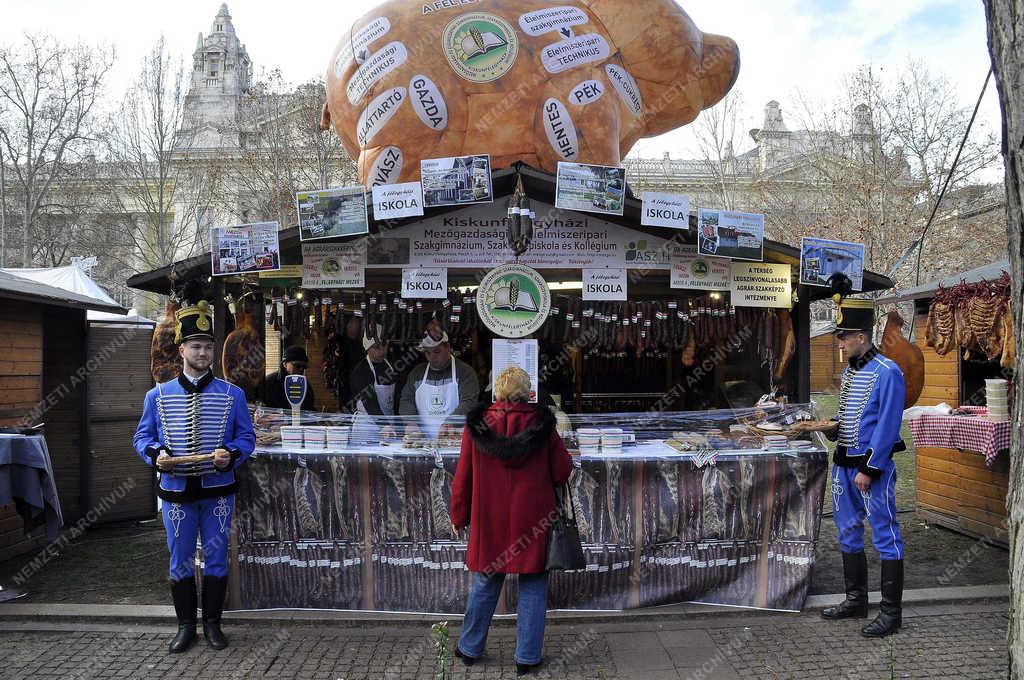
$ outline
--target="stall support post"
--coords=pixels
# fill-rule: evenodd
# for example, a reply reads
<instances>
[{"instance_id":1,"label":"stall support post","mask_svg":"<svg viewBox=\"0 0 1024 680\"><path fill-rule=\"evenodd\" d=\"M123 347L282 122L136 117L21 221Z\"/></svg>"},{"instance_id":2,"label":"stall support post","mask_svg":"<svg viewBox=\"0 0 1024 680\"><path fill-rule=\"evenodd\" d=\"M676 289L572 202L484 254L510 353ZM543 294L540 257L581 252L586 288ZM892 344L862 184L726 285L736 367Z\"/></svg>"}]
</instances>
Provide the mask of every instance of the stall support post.
<instances>
[{"instance_id":1,"label":"stall support post","mask_svg":"<svg viewBox=\"0 0 1024 680\"><path fill-rule=\"evenodd\" d=\"M797 381L797 402L802 403L809 403L811 390L810 380L811 372L810 309L810 297L808 288L801 284L798 288L798 297L796 321Z\"/></svg>"},{"instance_id":2,"label":"stall support post","mask_svg":"<svg viewBox=\"0 0 1024 680\"><path fill-rule=\"evenodd\" d=\"M360 506L362 515L363 545L362 563L363 609L372 610L376 609L374 592L375 588L373 553L374 544L372 518L371 514L372 510L371 489L372 480L370 474L370 457L365 455L360 458L359 464L362 481L360 485Z\"/></svg>"},{"instance_id":3,"label":"stall support post","mask_svg":"<svg viewBox=\"0 0 1024 680\"><path fill-rule=\"evenodd\" d=\"M630 600L630 607L635 609L641 607L642 597L642 585L646 575L642 562L644 541L643 513L644 509L644 461L638 460L633 462L632 488L633 494L633 547L631 585L629 594Z\"/></svg>"},{"instance_id":4,"label":"stall support post","mask_svg":"<svg viewBox=\"0 0 1024 680\"><path fill-rule=\"evenodd\" d=\"M769 600L769 587L770 557L772 545L772 537L776 480L776 473L777 461L769 458L766 462L768 466L768 484L765 493L766 500L763 517L763 523L761 541L761 549L758 567L758 583L756 597L757 607L767 608Z\"/></svg>"},{"instance_id":5,"label":"stall support post","mask_svg":"<svg viewBox=\"0 0 1024 680\"><path fill-rule=\"evenodd\" d=\"M225 338L226 306L224 299L224 284L222 279L215 277L213 284L214 338L214 360L212 369L215 376L224 378L221 371L223 346Z\"/></svg>"}]
</instances>

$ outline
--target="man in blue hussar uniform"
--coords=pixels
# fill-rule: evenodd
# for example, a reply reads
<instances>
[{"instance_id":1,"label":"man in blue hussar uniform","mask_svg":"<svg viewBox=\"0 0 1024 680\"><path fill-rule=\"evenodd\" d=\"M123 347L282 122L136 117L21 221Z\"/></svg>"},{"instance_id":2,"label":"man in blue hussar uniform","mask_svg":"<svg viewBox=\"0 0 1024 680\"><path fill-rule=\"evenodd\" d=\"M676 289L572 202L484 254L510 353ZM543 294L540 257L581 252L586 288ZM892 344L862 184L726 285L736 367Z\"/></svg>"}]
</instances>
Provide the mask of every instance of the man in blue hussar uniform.
<instances>
[{"instance_id":1,"label":"man in blue hussar uniform","mask_svg":"<svg viewBox=\"0 0 1024 680\"><path fill-rule=\"evenodd\" d=\"M842 374L836 426L827 435L837 442L834 458L832 493L835 518L843 561L846 599L838 605L824 610L821 615L827 619L866 618L868 612L867 567L863 537L865 516L871 525L873 542L881 557L881 601L879 615L861 631L867 637L884 637L900 629L904 572L904 547L896 514L895 493L896 471L892 453L905 448L900 435L906 383L901 370L895 363L881 355L872 342L874 314L872 301L848 299L841 302L835 333L849 364Z\"/></svg>"},{"instance_id":2,"label":"man in blue hussar uniform","mask_svg":"<svg viewBox=\"0 0 1024 680\"><path fill-rule=\"evenodd\" d=\"M254 450L255 436L242 389L213 376L214 341L211 309L205 300L176 312L176 338L184 367L177 379L157 385L146 394L143 413L134 438L135 449L145 462L160 470L159 494L170 555L170 585L179 628L168 649L172 653L185 652L195 639L197 598L194 568L197 538L201 540L204 565L202 592L203 633L211 647L222 650L228 643L219 625L227 589L227 555L237 483L234 472ZM174 465L173 457L212 454L214 459L196 463Z\"/></svg>"}]
</instances>

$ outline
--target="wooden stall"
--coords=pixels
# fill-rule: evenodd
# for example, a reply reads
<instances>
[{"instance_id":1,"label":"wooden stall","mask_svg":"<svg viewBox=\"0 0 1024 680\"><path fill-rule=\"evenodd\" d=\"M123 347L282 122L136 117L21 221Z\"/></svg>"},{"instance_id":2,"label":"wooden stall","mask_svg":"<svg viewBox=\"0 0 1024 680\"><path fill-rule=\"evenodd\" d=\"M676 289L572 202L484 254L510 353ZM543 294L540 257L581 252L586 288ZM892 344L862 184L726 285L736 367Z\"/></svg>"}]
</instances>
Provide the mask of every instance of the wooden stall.
<instances>
[{"instance_id":1,"label":"wooden stall","mask_svg":"<svg viewBox=\"0 0 1024 680\"><path fill-rule=\"evenodd\" d=\"M627 196L623 216L555 209L555 177L520 163L492 174L494 203L433 208L425 216L378 223L371 218L369 235L326 239L339 244L365 239L369 250L362 289L303 289L301 279L278 280L247 275L217 276L206 291L223 321L217 338L232 332L227 300L249 296L280 333L260 324L269 356L287 344L305 344L318 403L330 411L347 411L342 385L332 390L340 399L330 402L320 375L348 376L341 363L321 364L332 348L349 366L363 359L357 324L380 318L392 343L393 361L410 354L432 318L449 331L455 354L475 368L481 385L487 385L492 334L479 323L473 300L482 273L513 258L504 245L506 200L519 185L548 229L561 233L558 250L573 251L589 237L616 250L629 272L628 299L593 303L582 300L581 266L537 248L539 261L526 260L551 288L551 314L533 337L570 357L554 372L571 377L551 393L562 396L563 409L581 425L611 414L639 430L651 412L687 412L691 428L704 427L723 452L713 474L671 456L672 428L619 464L583 456L584 492L592 493L596 507L585 511L595 531L586 547L595 572L623 578L619 584L569 575L552 590L555 606L645 606L683 598L748 606L800 608L813 560L826 466L824 448L810 447L793 457L766 450L761 437L744 452L734 452L743 422L730 422L713 429L701 416L717 409L747 408L771 391L790 404L808 404L811 391L810 303L831 295L827 288L798 286L799 249L765 239L763 262L791 266L792 305L780 309L733 305L728 291L674 289L670 284L670 256L676 245L694 249L696 216L687 230L640 225L641 201ZM384 444L352 445L316 458L282 449L276 427L257 428L257 455L240 471L239 521L233 555L233 605L247 607L290 606L457 611L466 575L459 552L466 544L432 534L438 526L426 508L440 507L458 448L433 456L396 454ZM404 302L399 298L403 261L392 260L428 231L443 234L430 244L445 252L462 247L454 229L498 234L485 252L498 262L451 258L446 267L448 288L440 299ZM212 259L206 254L131 278L129 286L167 295L175 281L208 282ZM283 266L302 263L299 229L279 232ZM719 492L713 513L728 515L729 529L707 525L698 498ZM730 500L741 490L762 504L752 515ZM864 291L890 288L888 278L865 271ZM348 422L346 413L327 413L325 423ZM667 523L676 530L659 536L658 525ZM679 581L691 584L675 591L665 585ZM389 537L394 525L408 528Z\"/></svg>"},{"instance_id":2,"label":"wooden stall","mask_svg":"<svg viewBox=\"0 0 1024 680\"><path fill-rule=\"evenodd\" d=\"M833 392L837 389L841 381L841 375L846 363L840 355L838 343L833 333L835 326L833 322L825 321L814 321L811 325L811 348L810 352L811 386L811 391L815 393Z\"/></svg>"},{"instance_id":3,"label":"wooden stall","mask_svg":"<svg viewBox=\"0 0 1024 680\"><path fill-rule=\"evenodd\" d=\"M0 426L24 428L42 423L65 523L75 521L88 510L88 478L86 472L91 455L87 425L84 420L87 377L77 371L88 363L86 310L125 312L119 306L0 271L0 394ZM26 536L23 523L11 504L0 508L0 561L38 548L45 539L41 526Z\"/></svg>"},{"instance_id":4,"label":"wooden stall","mask_svg":"<svg viewBox=\"0 0 1024 680\"><path fill-rule=\"evenodd\" d=\"M1008 452L1003 451L988 465L982 453L976 450L926 446L917 446L917 512L923 519L970 536L1007 546L1007 536L1005 527L1009 464ZM999 358L971 357L960 346L941 355L928 341L928 320L930 306L940 290L948 290L959 284L993 281L1010 268L1006 260L961 273L954 274L907 290L896 296L880 299L879 304L914 304L913 342L922 350L925 361L925 380L918 406L934 406L944 403L951 407L980 406L985 403L984 380L990 378L1012 378L1013 371L1000 366Z\"/></svg>"}]
</instances>

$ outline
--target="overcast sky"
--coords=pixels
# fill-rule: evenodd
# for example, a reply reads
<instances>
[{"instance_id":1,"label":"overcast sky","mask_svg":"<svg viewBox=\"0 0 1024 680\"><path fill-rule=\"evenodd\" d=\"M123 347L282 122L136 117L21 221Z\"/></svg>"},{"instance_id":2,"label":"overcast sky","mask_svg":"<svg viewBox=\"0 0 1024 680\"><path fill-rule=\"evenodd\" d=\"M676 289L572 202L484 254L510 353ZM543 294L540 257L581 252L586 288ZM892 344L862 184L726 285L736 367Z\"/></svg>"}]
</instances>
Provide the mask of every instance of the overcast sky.
<instances>
[{"instance_id":1,"label":"overcast sky","mask_svg":"<svg viewBox=\"0 0 1024 680\"><path fill-rule=\"evenodd\" d=\"M733 36L741 48L742 66L738 84L745 102L742 130L760 126L764 104L774 98L781 103L784 115L791 110L794 90L799 87L812 98L828 99L836 95L838 80L864 63L882 71L899 69L909 58L924 59L933 71L942 71L958 86L964 106L973 106L989 66L982 0L678 0L701 30ZM146 51L163 33L172 51L189 59L199 32L208 33L220 3L212 0L178 0L171 2L52 0L1 0L0 45L17 41L23 31L47 31L67 40L111 43L119 55L111 83L111 95L117 95L128 84ZM280 67L287 79L299 81L324 72L332 49L354 20L380 2L292 0L285 2L237 0L228 4L238 34L256 66ZM655 157L668 150L675 157L693 154L686 131L639 142L633 153ZM989 88L980 119L991 130L998 131L998 104L994 87Z\"/></svg>"}]
</instances>

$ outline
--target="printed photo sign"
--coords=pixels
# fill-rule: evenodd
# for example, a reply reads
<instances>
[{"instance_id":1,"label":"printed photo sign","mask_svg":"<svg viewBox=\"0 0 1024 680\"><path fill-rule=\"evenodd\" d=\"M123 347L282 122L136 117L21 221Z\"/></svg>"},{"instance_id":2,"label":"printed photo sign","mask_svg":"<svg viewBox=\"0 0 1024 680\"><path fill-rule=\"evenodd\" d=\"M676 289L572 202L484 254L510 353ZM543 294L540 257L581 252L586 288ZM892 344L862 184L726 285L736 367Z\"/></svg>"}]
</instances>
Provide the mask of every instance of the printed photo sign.
<instances>
[{"instance_id":1,"label":"printed photo sign","mask_svg":"<svg viewBox=\"0 0 1024 680\"><path fill-rule=\"evenodd\" d=\"M274 271L280 269L280 248L277 221L211 228L211 261L212 275L217 276Z\"/></svg>"},{"instance_id":2,"label":"printed photo sign","mask_svg":"<svg viewBox=\"0 0 1024 680\"><path fill-rule=\"evenodd\" d=\"M844 274L851 279L854 291L861 291L863 287L863 279L865 248L864 244L806 237L801 240L800 279L801 284L817 286L828 286L830 277L838 273Z\"/></svg>"},{"instance_id":3,"label":"printed photo sign","mask_svg":"<svg viewBox=\"0 0 1024 680\"><path fill-rule=\"evenodd\" d=\"M623 215L625 189L625 172L622 167L618 167L559 162L556 183L556 207L561 209Z\"/></svg>"},{"instance_id":4,"label":"printed photo sign","mask_svg":"<svg viewBox=\"0 0 1024 680\"><path fill-rule=\"evenodd\" d=\"M764 225L764 215L722 210L702 209L698 210L698 252L703 255L744 260L762 261L763 257Z\"/></svg>"},{"instance_id":5,"label":"printed photo sign","mask_svg":"<svg viewBox=\"0 0 1024 680\"><path fill-rule=\"evenodd\" d=\"M296 202L300 237L300 241L305 241L363 234L368 234L368 224L365 187L359 185L354 186L301 192L296 193Z\"/></svg>"},{"instance_id":6,"label":"printed photo sign","mask_svg":"<svg viewBox=\"0 0 1024 680\"><path fill-rule=\"evenodd\" d=\"M424 207L428 207L493 202L493 196L491 180L490 158L487 154L468 156L421 160L421 179Z\"/></svg>"}]
</instances>

